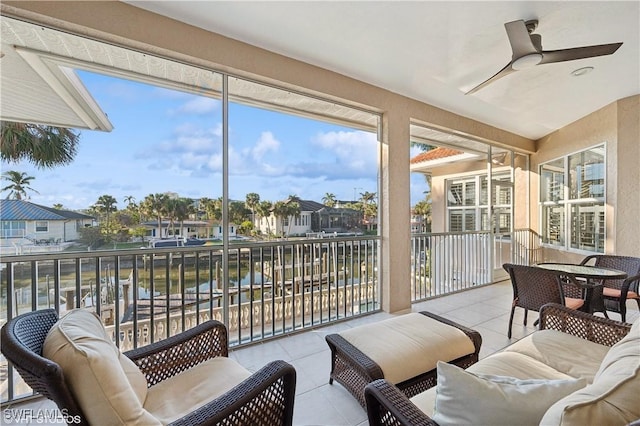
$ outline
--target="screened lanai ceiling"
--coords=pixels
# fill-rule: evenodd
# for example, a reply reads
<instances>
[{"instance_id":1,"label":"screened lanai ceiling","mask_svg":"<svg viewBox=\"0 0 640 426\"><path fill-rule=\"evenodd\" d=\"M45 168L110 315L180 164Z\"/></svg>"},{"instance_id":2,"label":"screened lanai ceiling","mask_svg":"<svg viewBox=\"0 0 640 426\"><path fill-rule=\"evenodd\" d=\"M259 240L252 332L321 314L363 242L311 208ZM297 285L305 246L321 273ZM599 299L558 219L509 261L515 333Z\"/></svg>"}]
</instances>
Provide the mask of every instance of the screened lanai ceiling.
<instances>
[{"instance_id":1,"label":"screened lanai ceiling","mask_svg":"<svg viewBox=\"0 0 640 426\"><path fill-rule=\"evenodd\" d=\"M640 2L636 1L286 1L180 1L126 0L130 4L276 53L321 67L531 139L538 139L617 100L640 93ZM510 61L512 53L505 28L507 22L538 19L536 34L541 35L544 51L620 42L624 43L613 55L546 64L512 73L470 96L465 93L496 73ZM572 75L573 71L592 66L591 72Z\"/></svg>"},{"instance_id":2,"label":"screened lanai ceiling","mask_svg":"<svg viewBox=\"0 0 640 426\"><path fill-rule=\"evenodd\" d=\"M1 61L2 71L0 81L0 119L9 121L28 122L83 129L110 131L112 127L107 116L84 86L74 71L80 69L126 78L219 99L222 86L222 74L149 55L10 18L2 17L1 22L2 57ZM374 132L378 123L378 115L334 102L330 102L298 93L230 76L229 83L230 100L241 103L323 120Z\"/></svg>"}]
</instances>

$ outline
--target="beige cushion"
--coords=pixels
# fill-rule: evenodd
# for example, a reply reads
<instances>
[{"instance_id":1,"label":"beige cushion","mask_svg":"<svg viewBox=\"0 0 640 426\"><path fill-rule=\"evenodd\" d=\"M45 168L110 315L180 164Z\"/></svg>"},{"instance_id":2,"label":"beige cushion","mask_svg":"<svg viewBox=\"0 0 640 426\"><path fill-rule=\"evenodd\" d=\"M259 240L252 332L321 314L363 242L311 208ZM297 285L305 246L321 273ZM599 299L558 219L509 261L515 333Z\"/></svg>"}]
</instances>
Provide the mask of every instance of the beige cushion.
<instances>
[{"instance_id":1,"label":"beige cushion","mask_svg":"<svg viewBox=\"0 0 640 426\"><path fill-rule=\"evenodd\" d=\"M550 408L543 419L543 424L557 425L604 424L626 424L640 417L640 318L633 325L629 334L611 348L603 360L591 385L559 401Z\"/></svg>"},{"instance_id":2,"label":"beige cushion","mask_svg":"<svg viewBox=\"0 0 640 426\"><path fill-rule=\"evenodd\" d=\"M523 380L505 376L477 375L468 372L454 365L439 362L437 368L438 380L433 420L441 425L462 425L467 424L490 425L538 425L547 409L554 403L565 396L585 386L587 382L583 379L550 380L532 379Z\"/></svg>"},{"instance_id":3,"label":"beige cushion","mask_svg":"<svg viewBox=\"0 0 640 426\"><path fill-rule=\"evenodd\" d=\"M494 354L469 367L466 371L478 375L485 375L506 376L524 380L533 378L537 379L552 380L570 380L572 377L549 366L533 358L518 352L506 352L502 351ZM422 411L429 416L433 417L433 411L436 395L436 386L411 398L411 401Z\"/></svg>"},{"instance_id":4,"label":"beige cushion","mask_svg":"<svg viewBox=\"0 0 640 426\"><path fill-rule=\"evenodd\" d=\"M344 338L375 362L382 369L385 379L394 384L400 383L406 380L435 369L438 360L450 361L475 352L474 344L465 333L455 327L448 325L419 313L410 313L379 322L360 326L338 333Z\"/></svg>"},{"instance_id":5,"label":"beige cushion","mask_svg":"<svg viewBox=\"0 0 640 426\"><path fill-rule=\"evenodd\" d=\"M517 352L533 358L559 371L576 378L585 378L588 383L592 383L593 379L610 347L591 342L581 338L555 330L540 330L518 341L506 348L504 352Z\"/></svg>"},{"instance_id":6,"label":"beige cushion","mask_svg":"<svg viewBox=\"0 0 640 426\"><path fill-rule=\"evenodd\" d=\"M167 379L151 387L148 393L144 408L148 411L164 425L169 423L183 416L225 393L250 376L252 373L232 359L224 357L216 357L195 366L177 375Z\"/></svg>"},{"instance_id":7,"label":"beige cushion","mask_svg":"<svg viewBox=\"0 0 640 426\"><path fill-rule=\"evenodd\" d=\"M478 375L485 375L506 376L524 380L533 378L537 379L552 380L570 380L572 377L553 368L533 358L518 352L506 352L502 351L494 354L469 367L466 371ZM436 386L411 398L411 401L422 411L429 416L433 417L433 411L436 395Z\"/></svg>"},{"instance_id":8,"label":"beige cushion","mask_svg":"<svg viewBox=\"0 0 640 426\"><path fill-rule=\"evenodd\" d=\"M67 383L85 415L91 424L110 425L160 425L142 406L147 396L147 383L142 373L110 340L100 320L90 311L78 309L69 312L54 325L46 337L43 348L43 355L61 366Z\"/></svg>"},{"instance_id":9,"label":"beige cushion","mask_svg":"<svg viewBox=\"0 0 640 426\"><path fill-rule=\"evenodd\" d=\"M505 376L514 377L520 379L531 379L564 380L574 378L544 363L526 355L516 352L499 352L488 357L469 367L467 371L476 374Z\"/></svg>"}]
</instances>

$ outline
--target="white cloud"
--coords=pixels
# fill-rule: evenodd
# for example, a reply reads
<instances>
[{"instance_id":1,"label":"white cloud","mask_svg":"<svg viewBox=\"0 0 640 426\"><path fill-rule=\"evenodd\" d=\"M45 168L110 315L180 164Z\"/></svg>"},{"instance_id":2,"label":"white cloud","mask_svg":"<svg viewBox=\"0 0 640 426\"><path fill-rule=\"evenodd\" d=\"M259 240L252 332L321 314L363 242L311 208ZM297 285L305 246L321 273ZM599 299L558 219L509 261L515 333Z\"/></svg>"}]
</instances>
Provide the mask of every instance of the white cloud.
<instances>
[{"instance_id":1,"label":"white cloud","mask_svg":"<svg viewBox=\"0 0 640 426\"><path fill-rule=\"evenodd\" d=\"M341 178L347 176L353 177L375 175L377 169L378 157L378 144L375 134L359 131L339 131L339 132L319 133L312 141L314 145L332 154L335 158L335 164L331 164L325 172L327 178Z\"/></svg>"},{"instance_id":2,"label":"white cloud","mask_svg":"<svg viewBox=\"0 0 640 426\"><path fill-rule=\"evenodd\" d=\"M219 101L215 99L204 97L199 96L192 99L183 104L176 109L169 112L176 114L178 113L183 114L205 114L210 113L218 109L219 105Z\"/></svg>"},{"instance_id":3,"label":"white cloud","mask_svg":"<svg viewBox=\"0 0 640 426\"><path fill-rule=\"evenodd\" d=\"M261 133L261 135L258 141L252 150L252 156L255 161L260 161L266 153L270 151L275 152L279 150L281 144L274 136L271 132L267 131Z\"/></svg>"}]
</instances>

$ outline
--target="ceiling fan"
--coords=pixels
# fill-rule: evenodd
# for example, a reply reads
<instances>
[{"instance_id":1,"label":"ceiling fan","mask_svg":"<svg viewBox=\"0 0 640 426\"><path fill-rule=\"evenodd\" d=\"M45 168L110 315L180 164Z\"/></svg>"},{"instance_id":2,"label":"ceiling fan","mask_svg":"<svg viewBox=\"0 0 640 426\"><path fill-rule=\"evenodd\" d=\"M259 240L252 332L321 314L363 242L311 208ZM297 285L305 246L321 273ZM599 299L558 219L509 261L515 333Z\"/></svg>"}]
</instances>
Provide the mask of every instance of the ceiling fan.
<instances>
[{"instance_id":1,"label":"ceiling fan","mask_svg":"<svg viewBox=\"0 0 640 426\"><path fill-rule=\"evenodd\" d=\"M466 94L472 94L503 77L516 71L543 64L568 61L613 54L624 43L623 42L549 51L542 50L542 37L538 34L533 34L538 24L537 20L524 21L519 20L504 24L512 50L512 59L503 69L485 81L470 90Z\"/></svg>"}]
</instances>

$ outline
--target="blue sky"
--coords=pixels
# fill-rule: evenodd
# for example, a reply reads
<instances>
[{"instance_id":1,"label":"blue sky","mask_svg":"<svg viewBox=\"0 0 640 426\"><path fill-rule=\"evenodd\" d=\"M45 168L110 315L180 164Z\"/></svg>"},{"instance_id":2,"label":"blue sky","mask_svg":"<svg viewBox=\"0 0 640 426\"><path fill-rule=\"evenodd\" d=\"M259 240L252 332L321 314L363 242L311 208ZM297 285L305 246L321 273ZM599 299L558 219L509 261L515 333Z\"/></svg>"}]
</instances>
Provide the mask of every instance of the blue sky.
<instances>
[{"instance_id":1,"label":"blue sky","mask_svg":"<svg viewBox=\"0 0 640 426\"><path fill-rule=\"evenodd\" d=\"M40 193L29 193L32 202L49 206L59 203L68 209L84 209L95 203L102 194L115 196L119 208L125 208L124 198L132 195L138 202L149 194L171 191L188 198L222 197L222 148L221 103L217 100L121 79L79 71L80 77L115 127L112 132L82 130L78 154L72 165L46 170L37 169L28 163L1 164L3 170L16 170L35 177L31 186ZM229 169L229 194L231 199L244 200L247 192L259 193L262 200L277 201L292 195L320 202L327 192L335 194L337 199L349 200L363 192L377 192L378 149L375 134L233 103L229 112ZM412 198L421 197L426 186L422 176L412 176Z\"/></svg>"}]
</instances>

